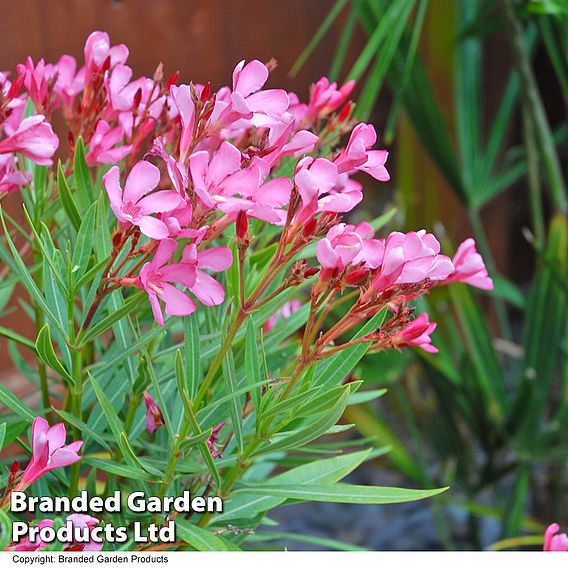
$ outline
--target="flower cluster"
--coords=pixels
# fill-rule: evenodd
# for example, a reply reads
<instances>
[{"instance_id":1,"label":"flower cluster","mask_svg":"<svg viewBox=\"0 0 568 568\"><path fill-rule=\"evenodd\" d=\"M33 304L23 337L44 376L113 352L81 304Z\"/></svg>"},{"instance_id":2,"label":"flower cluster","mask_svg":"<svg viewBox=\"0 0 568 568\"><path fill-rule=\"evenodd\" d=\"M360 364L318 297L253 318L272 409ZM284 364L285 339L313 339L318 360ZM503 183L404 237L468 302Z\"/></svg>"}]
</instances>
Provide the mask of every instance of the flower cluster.
<instances>
[{"instance_id":1,"label":"flower cluster","mask_svg":"<svg viewBox=\"0 0 568 568\"><path fill-rule=\"evenodd\" d=\"M76 157L80 143L85 149L85 167L98 168L115 223L109 257L78 333L82 336L108 294L126 287L145 291L155 322L163 327L166 316L186 316L197 310L195 300L208 307L225 302L223 278L212 277L238 263L238 299L227 337L232 339L249 314L293 286L309 290L309 310L296 371L287 385L286 395L307 365L358 342L369 342L375 350L413 346L435 353L430 336L436 326L425 313L414 317L410 302L433 286L461 282L487 290L494 286L471 238L460 245L453 259L441 253L439 240L425 230L391 233L383 239L375 236L371 223L352 224L343 220L363 199L362 173L383 183L389 179L386 150L374 148L378 137L373 125L355 122L349 98L354 82L339 86L323 77L312 87L307 104L283 89L267 88L272 65L255 60L237 63L230 84L214 92L209 84L180 84L178 71L166 78L161 64L152 77L133 78L126 45L112 45L106 32L91 33L85 44L83 66L66 54L53 64L27 59L13 79L0 72L0 197L33 183L27 160L41 166L50 166L60 143L49 122L58 111L66 127L70 157ZM65 425L51 426L40 416L33 423L32 459L21 476L12 471L9 486L22 490L49 471L78 461L81 440L65 446ZM255 237L270 224L262 274L249 287L245 275ZM390 315L378 328L342 345L341 338L383 310ZM151 434L164 424L164 416L153 398L145 391L146 425ZM291 318L303 305L298 298L283 304L263 325L267 334L279 319ZM220 457L225 445L216 446L224 421L213 428L206 445L213 457ZM338 322L326 327L326 317L345 300L352 300ZM207 376L212 379L222 358L222 352ZM97 519L70 519L88 526Z\"/></svg>"}]
</instances>

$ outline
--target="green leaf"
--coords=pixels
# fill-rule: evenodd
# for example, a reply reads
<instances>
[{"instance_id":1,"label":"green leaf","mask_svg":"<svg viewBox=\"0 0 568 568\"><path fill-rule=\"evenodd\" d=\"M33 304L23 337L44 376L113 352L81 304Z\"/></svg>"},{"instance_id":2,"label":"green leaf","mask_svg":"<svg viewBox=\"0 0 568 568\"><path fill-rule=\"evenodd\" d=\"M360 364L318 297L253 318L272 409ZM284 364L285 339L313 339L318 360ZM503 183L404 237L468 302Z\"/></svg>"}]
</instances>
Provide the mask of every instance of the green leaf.
<instances>
[{"instance_id":1,"label":"green leaf","mask_svg":"<svg viewBox=\"0 0 568 568\"><path fill-rule=\"evenodd\" d=\"M121 436L125 431L124 425L118 416L110 400L100 385L97 379L93 376L89 375L91 385L109 425L112 433L120 447L121 443ZM124 456L130 461L130 457L128 454Z\"/></svg>"},{"instance_id":2,"label":"green leaf","mask_svg":"<svg viewBox=\"0 0 568 568\"><path fill-rule=\"evenodd\" d=\"M234 430L235 440L240 451L244 450L243 449L242 416L242 405L240 397L234 397L229 401L229 405L231 416L231 422ZM223 375L225 380L226 390L229 393L235 393L238 389L235 373L234 361L231 347L226 352L223 362Z\"/></svg>"},{"instance_id":3,"label":"green leaf","mask_svg":"<svg viewBox=\"0 0 568 568\"><path fill-rule=\"evenodd\" d=\"M36 347L34 342L24 337L12 330L4 327L0 326L0 336L17 343L36 353Z\"/></svg>"},{"instance_id":4,"label":"green leaf","mask_svg":"<svg viewBox=\"0 0 568 568\"><path fill-rule=\"evenodd\" d=\"M249 315L247 325L245 352L245 366L247 382L251 390L251 396L255 409L258 409L260 402L260 396L261 392L260 387L252 387L252 385L258 384L262 379L259 351L259 346L253 319Z\"/></svg>"},{"instance_id":5,"label":"green leaf","mask_svg":"<svg viewBox=\"0 0 568 568\"><path fill-rule=\"evenodd\" d=\"M258 485L236 489L235 494L267 495L289 499L308 501L362 504L387 504L414 501L435 496L449 489L444 488L429 490L419 490L391 487L365 486L337 483L332 485Z\"/></svg>"},{"instance_id":6,"label":"green leaf","mask_svg":"<svg viewBox=\"0 0 568 568\"><path fill-rule=\"evenodd\" d=\"M370 450L364 450L359 452L318 460L302 465L270 478L263 483L267 486L285 484L298 485L329 484L338 482L354 470L369 457ZM274 508L283 503L286 498L264 495L253 496L247 495L235 495L226 501L223 513L216 515L214 519L215 524L223 524L229 520L242 518L246 519L254 517L260 513Z\"/></svg>"},{"instance_id":7,"label":"green leaf","mask_svg":"<svg viewBox=\"0 0 568 568\"><path fill-rule=\"evenodd\" d=\"M127 315L133 312L141 304L144 297L144 292L140 292L134 294L118 309L108 314L94 325L88 328L87 332L80 333L77 339L78 342L87 343L94 338L99 336Z\"/></svg>"},{"instance_id":8,"label":"green leaf","mask_svg":"<svg viewBox=\"0 0 568 568\"><path fill-rule=\"evenodd\" d=\"M26 405L2 384L0 382L0 402L9 408L17 414L29 422L33 421L36 415L32 409Z\"/></svg>"},{"instance_id":9,"label":"green leaf","mask_svg":"<svg viewBox=\"0 0 568 568\"><path fill-rule=\"evenodd\" d=\"M341 383L363 357L370 347L370 343L360 343L349 347L332 356L317 365L317 374L319 378L319 382L326 388ZM356 333L353 339L359 338L376 329L382 325L387 313L387 308L384 308L376 314Z\"/></svg>"},{"instance_id":10,"label":"green leaf","mask_svg":"<svg viewBox=\"0 0 568 568\"><path fill-rule=\"evenodd\" d=\"M211 474L217 488L221 487L221 479L219 473L209 450L205 440L199 444L199 448L206 465ZM182 389L181 394L187 416L190 422L191 428L196 437L201 437L202 432L194 412L192 404L187 395L186 391Z\"/></svg>"},{"instance_id":11,"label":"green leaf","mask_svg":"<svg viewBox=\"0 0 568 568\"><path fill-rule=\"evenodd\" d=\"M201 377L201 348L199 326L197 313L184 317L184 347L185 367L186 371L185 378L185 382L187 390L191 399L195 397Z\"/></svg>"},{"instance_id":12,"label":"green leaf","mask_svg":"<svg viewBox=\"0 0 568 568\"><path fill-rule=\"evenodd\" d=\"M28 269L22 259L9 234L5 221L2 208L0 205L0 218L4 231L7 242L23 285L34 300L42 309L44 313L52 322L56 327L60 328L60 323L48 306L43 295L35 283Z\"/></svg>"},{"instance_id":13,"label":"green leaf","mask_svg":"<svg viewBox=\"0 0 568 568\"><path fill-rule=\"evenodd\" d=\"M81 217L70 190L62 168L61 161L58 164L58 180L57 178L58 191L61 203L68 217L76 231L78 231L81 225Z\"/></svg>"},{"instance_id":14,"label":"green leaf","mask_svg":"<svg viewBox=\"0 0 568 568\"><path fill-rule=\"evenodd\" d=\"M209 531L178 517L175 521L176 527L176 532L178 536L196 550L201 551L227 551L228 549L227 545L220 538Z\"/></svg>"},{"instance_id":15,"label":"green leaf","mask_svg":"<svg viewBox=\"0 0 568 568\"><path fill-rule=\"evenodd\" d=\"M89 169L85 159L85 150L82 138L79 137L76 144L74 158L74 176L79 198L84 204L85 210L92 205L95 201L92 181Z\"/></svg>"},{"instance_id":16,"label":"green leaf","mask_svg":"<svg viewBox=\"0 0 568 568\"><path fill-rule=\"evenodd\" d=\"M84 458L89 465L113 475L122 477L126 479L133 479L145 481L156 481L156 479L143 470L127 465L119 463L115 461L109 461L96 458Z\"/></svg>"},{"instance_id":17,"label":"green leaf","mask_svg":"<svg viewBox=\"0 0 568 568\"><path fill-rule=\"evenodd\" d=\"M36 350L39 356L45 364L55 371L67 382L72 386L76 383L64 366L59 360L56 355L52 344L49 324L46 323L40 330L37 337L35 345Z\"/></svg>"},{"instance_id":18,"label":"green leaf","mask_svg":"<svg viewBox=\"0 0 568 568\"><path fill-rule=\"evenodd\" d=\"M294 76L298 73L312 53L319 44L325 35L329 30L341 12L348 0L337 0L334 5L328 13L324 20L313 35L308 44L294 63L290 71L290 75Z\"/></svg>"},{"instance_id":19,"label":"green leaf","mask_svg":"<svg viewBox=\"0 0 568 568\"><path fill-rule=\"evenodd\" d=\"M259 455L291 449L295 449L308 443L326 433L331 427L335 425L343 413L346 406L349 393L349 389L346 389L342 396L332 408L298 430L281 435L278 439L272 442L265 443L255 454Z\"/></svg>"},{"instance_id":20,"label":"green leaf","mask_svg":"<svg viewBox=\"0 0 568 568\"><path fill-rule=\"evenodd\" d=\"M96 203L93 203L84 217L79 230L73 253L72 262L73 281L75 285L87 271L94 241L95 227Z\"/></svg>"}]
</instances>

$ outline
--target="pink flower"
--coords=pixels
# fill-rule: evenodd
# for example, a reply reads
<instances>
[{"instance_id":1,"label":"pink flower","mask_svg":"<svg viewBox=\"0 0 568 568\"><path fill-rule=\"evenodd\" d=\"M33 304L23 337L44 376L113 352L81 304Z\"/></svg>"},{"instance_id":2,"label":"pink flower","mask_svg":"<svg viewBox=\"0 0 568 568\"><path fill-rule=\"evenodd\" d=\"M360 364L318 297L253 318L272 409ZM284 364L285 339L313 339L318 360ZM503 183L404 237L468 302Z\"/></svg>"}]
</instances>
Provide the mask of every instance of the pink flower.
<instances>
[{"instance_id":1,"label":"pink flower","mask_svg":"<svg viewBox=\"0 0 568 568\"><path fill-rule=\"evenodd\" d=\"M317 135L306 130L301 130L294 133L295 123L294 116L290 113L284 113L279 121L270 128L267 143L267 147L272 150L268 154L263 154L262 159L265 162L271 167L284 157L288 155L295 156L311 151L319 139Z\"/></svg>"},{"instance_id":2,"label":"pink flower","mask_svg":"<svg viewBox=\"0 0 568 568\"><path fill-rule=\"evenodd\" d=\"M560 528L557 523L552 523L546 530L544 536L544 544L543 551L568 551L568 537L565 533L557 534L559 532Z\"/></svg>"},{"instance_id":3,"label":"pink flower","mask_svg":"<svg viewBox=\"0 0 568 568\"><path fill-rule=\"evenodd\" d=\"M383 250L382 242L372 238L374 231L368 223L363 222L356 226L339 223L331 228L325 238L321 239L316 246L316 257L324 269L319 275L324 278L329 271L342 270L351 265L362 264L364 268L369 268L373 269L378 267Z\"/></svg>"},{"instance_id":4,"label":"pink flower","mask_svg":"<svg viewBox=\"0 0 568 568\"><path fill-rule=\"evenodd\" d=\"M302 200L303 207L298 214L298 220L304 222L312 217L319 209L319 205L318 201L321 196L326 194L335 187L338 181L338 173L336 165L332 162L324 158L314 159L310 157L305 157L298 162L295 172L294 181Z\"/></svg>"},{"instance_id":5,"label":"pink flower","mask_svg":"<svg viewBox=\"0 0 568 568\"><path fill-rule=\"evenodd\" d=\"M204 207L208 209L213 209L228 196L232 196L236 193L252 194L258 188L260 181L260 171L256 168L240 169L241 163L241 152L234 146L225 140L211 158L208 151L199 151L192 154L189 159L189 167L195 191Z\"/></svg>"},{"instance_id":6,"label":"pink flower","mask_svg":"<svg viewBox=\"0 0 568 568\"><path fill-rule=\"evenodd\" d=\"M453 282L463 282L472 286L487 290L491 290L494 286L486 268L482 257L477 251L474 239L469 238L460 244L452 260L455 270L442 284L447 284Z\"/></svg>"},{"instance_id":7,"label":"pink flower","mask_svg":"<svg viewBox=\"0 0 568 568\"><path fill-rule=\"evenodd\" d=\"M166 264L171 258L177 247L177 243L173 239L165 238L160 242L152 260L142 266L136 285L146 291L149 299L156 322L160 325L164 325L164 320L159 300L165 303L167 315L185 316L195 312L195 304L188 295L171 284L179 283L189 288L195 284L196 276L195 266L187 266L180 263Z\"/></svg>"},{"instance_id":8,"label":"pink flower","mask_svg":"<svg viewBox=\"0 0 568 568\"><path fill-rule=\"evenodd\" d=\"M310 87L310 95L308 104L294 104L293 108L291 109L301 122L305 120L308 124L312 124L319 118L324 118L329 114L341 106L347 99L354 88L356 83L352 80L348 81L338 90L336 82L330 83L328 77L323 77Z\"/></svg>"},{"instance_id":9,"label":"pink flower","mask_svg":"<svg viewBox=\"0 0 568 568\"><path fill-rule=\"evenodd\" d=\"M166 264L171 258L178 245L174 240L168 238L161 241L152 260L141 268L136 285L147 292L155 319L159 325L164 325L164 320L159 301L165 302L167 315L182 316L192 314L196 307L195 302L186 294L171 284L178 283L187 288L204 304L210 306L222 303L224 296L224 290L221 284L202 270L206 269L218 272L225 270L232 264L232 253L227 247L214 247L198 252L195 244L187 245L182 254L181 262L177 263Z\"/></svg>"},{"instance_id":10,"label":"pink flower","mask_svg":"<svg viewBox=\"0 0 568 568\"><path fill-rule=\"evenodd\" d=\"M440 244L434 236L424 230L406 233L394 232L389 235L384 243L384 248L379 271L373 280L372 286L376 290L381 291L395 284L409 284L421 282L427 278L434 281L444 280L454 271L454 267L449 257L440 254Z\"/></svg>"},{"instance_id":11,"label":"pink flower","mask_svg":"<svg viewBox=\"0 0 568 568\"><path fill-rule=\"evenodd\" d=\"M108 57L109 58L111 68L118 64L122 64L126 62L129 54L128 48L122 43L111 48L109 35L106 32L96 31L90 34L85 42L84 53L86 66L89 72L97 71L101 71Z\"/></svg>"},{"instance_id":12,"label":"pink flower","mask_svg":"<svg viewBox=\"0 0 568 568\"><path fill-rule=\"evenodd\" d=\"M192 138L195 118L195 107L191 97L190 87L187 85L182 85L178 86L172 85L170 89L170 99L177 109L181 121L180 148L180 162L185 162Z\"/></svg>"},{"instance_id":13,"label":"pink flower","mask_svg":"<svg viewBox=\"0 0 568 568\"><path fill-rule=\"evenodd\" d=\"M146 409L146 428L149 433L155 432L158 427L165 426L164 418L160 408L156 403L154 399L145 391L143 392Z\"/></svg>"},{"instance_id":14,"label":"pink flower","mask_svg":"<svg viewBox=\"0 0 568 568\"><path fill-rule=\"evenodd\" d=\"M274 178L261 185L261 180L269 175L270 169L262 159L254 158L250 167L246 169L247 175L245 179L250 183L236 186L236 191L240 197L235 197L235 194L218 199L217 208L226 213L236 213L240 211L246 212L247 216L257 218L276 225L283 225L288 214L282 207L289 203L292 186L291 181L285 177ZM254 173L256 173L256 183L254 179Z\"/></svg>"},{"instance_id":15,"label":"pink flower","mask_svg":"<svg viewBox=\"0 0 568 568\"><path fill-rule=\"evenodd\" d=\"M213 458L221 458L222 454L216 449L217 435L218 437L219 432L223 427L226 421L223 421L213 428L210 436L206 443L209 449L210 453Z\"/></svg>"},{"instance_id":16,"label":"pink flower","mask_svg":"<svg viewBox=\"0 0 568 568\"><path fill-rule=\"evenodd\" d=\"M85 81L85 66L77 72L77 63L74 57L67 55L62 55L57 64L57 79L53 89L55 94L59 97L66 113L69 114L72 108L76 96L83 90Z\"/></svg>"},{"instance_id":17,"label":"pink flower","mask_svg":"<svg viewBox=\"0 0 568 568\"><path fill-rule=\"evenodd\" d=\"M93 552L100 551L103 546L103 542L98 543L90 540L90 534L93 528L99 525L100 521L96 518L83 514L70 514L65 521L66 526L69 522L73 528L73 534L76 534L78 528L80 532L81 541L79 541L64 544L64 550L76 552L79 551L89 551ZM13 550L17 552L31 552L43 549L50 544L43 541L39 536L31 543L29 536L11 548ZM53 519L44 519L37 524L37 528L53 527Z\"/></svg>"},{"instance_id":18,"label":"pink flower","mask_svg":"<svg viewBox=\"0 0 568 568\"><path fill-rule=\"evenodd\" d=\"M19 552L33 552L41 549L49 545L51 543L47 543L41 540L38 535L37 540L36 538L32 544L28 535L23 541L17 543L13 548L14 551ZM53 519L43 519L38 523L37 527L41 529L45 527L53 527Z\"/></svg>"},{"instance_id":19,"label":"pink flower","mask_svg":"<svg viewBox=\"0 0 568 568\"><path fill-rule=\"evenodd\" d=\"M77 552L79 551L92 552L100 551L103 546L103 542L95 542L91 540L90 536L92 529L100 524L99 519L85 514L72 514L67 517L66 522L71 522L74 528L81 530L81 541L71 543L65 546L65 550Z\"/></svg>"},{"instance_id":20,"label":"pink flower","mask_svg":"<svg viewBox=\"0 0 568 568\"><path fill-rule=\"evenodd\" d=\"M93 166L97 164L114 164L128 155L132 149L132 145L115 146L123 140L124 133L121 127L117 126L111 129L108 123L101 119L97 124L93 135L89 144L89 150L86 156L86 160L89 166Z\"/></svg>"},{"instance_id":21,"label":"pink flower","mask_svg":"<svg viewBox=\"0 0 568 568\"><path fill-rule=\"evenodd\" d=\"M257 127L271 125L281 117L288 107L289 103L286 91L278 89L261 90L268 79L269 73L268 68L258 60L253 60L246 64L243 59L235 68L233 74L233 87L232 92L225 88L219 91L211 121L219 129L230 125L233 128L239 128L237 121L244 119ZM241 126L247 126L246 122Z\"/></svg>"},{"instance_id":22,"label":"pink flower","mask_svg":"<svg viewBox=\"0 0 568 568\"><path fill-rule=\"evenodd\" d=\"M73 464L81 458L77 453L83 444L81 440L73 442L65 447L66 431L64 423L58 423L51 427L43 417L35 417L32 426L32 458L22 475L22 479L18 486L18 490L22 490L40 478L51 470Z\"/></svg>"},{"instance_id":23,"label":"pink flower","mask_svg":"<svg viewBox=\"0 0 568 568\"><path fill-rule=\"evenodd\" d=\"M296 299L289 301L285 302L279 310L278 310L265 322L263 330L266 333L273 329L275 325L279 318L288 319L292 314L296 312L301 308L302 304L300 300Z\"/></svg>"},{"instance_id":24,"label":"pink flower","mask_svg":"<svg viewBox=\"0 0 568 568\"><path fill-rule=\"evenodd\" d=\"M334 161L339 173L349 172L353 170L357 170L365 172L380 181L388 181L390 177L384 165L388 157L388 152L385 150L368 150L376 143L377 137L376 132L373 126L365 123L359 123L352 131L350 138L346 147Z\"/></svg>"},{"instance_id":25,"label":"pink flower","mask_svg":"<svg viewBox=\"0 0 568 568\"><path fill-rule=\"evenodd\" d=\"M324 212L324 211L340 213L353 210L363 199L362 186L359 182L350 178L348 174L344 173L338 176L338 180L335 186L329 190L328 194L322 197L318 201L318 210Z\"/></svg>"},{"instance_id":26,"label":"pink flower","mask_svg":"<svg viewBox=\"0 0 568 568\"><path fill-rule=\"evenodd\" d=\"M396 335L394 342L397 347L415 346L431 353L435 353L439 351L432 343L430 336L436 328L437 324L429 321L428 314L424 312L410 322L405 328Z\"/></svg>"},{"instance_id":27,"label":"pink flower","mask_svg":"<svg viewBox=\"0 0 568 568\"><path fill-rule=\"evenodd\" d=\"M28 184L31 180L31 175L27 172L24 174L16 168L15 163L16 158L10 154L3 155L0 155L0 193L9 193L15 191Z\"/></svg>"},{"instance_id":28,"label":"pink flower","mask_svg":"<svg viewBox=\"0 0 568 568\"><path fill-rule=\"evenodd\" d=\"M142 233L151 238L158 240L166 238L169 234L168 228L163 221L151 216L151 214L170 211L181 205L183 201L177 191L165 190L150 193L158 186L160 179L160 170L152 164L146 161L140 161L132 169L127 179L123 191L120 185L120 172L118 166L114 166L103 176L103 184L108 194L111 207L121 227L127 229L134 225L139 227Z\"/></svg>"},{"instance_id":29,"label":"pink flower","mask_svg":"<svg viewBox=\"0 0 568 568\"><path fill-rule=\"evenodd\" d=\"M218 305L222 303L224 299L224 289L222 285L210 275L204 272L204 270L209 270L213 272L221 272L227 270L231 265L233 261L231 251L228 247L220 246L198 251L195 243L186 246L182 253L182 264L194 267L195 271L195 282L187 288L198 298L201 303L208 306Z\"/></svg>"},{"instance_id":30,"label":"pink flower","mask_svg":"<svg viewBox=\"0 0 568 568\"><path fill-rule=\"evenodd\" d=\"M34 115L23 120L15 132L9 137L0 142L0 154L16 152L22 154L37 164L42 165L52 165L51 159L57 149L59 142L57 137L54 133L51 126L45 119L43 115Z\"/></svg>"},{"instance_id":31,"label":"pink flower","mask_svg":"<svg viewBox=\"0 0 568 568\"><path fill-rule=\"evenodd\" d=\"M56 67L50 64L46 65L44 60L40 59L35 67L31 57L28 56L25 64L18 64L18 73L25 76L24 83L32 101L38 107L42 109L47 105L48 99L48 90L49 84L56 74Z\"/></svg>"}]
</instances>

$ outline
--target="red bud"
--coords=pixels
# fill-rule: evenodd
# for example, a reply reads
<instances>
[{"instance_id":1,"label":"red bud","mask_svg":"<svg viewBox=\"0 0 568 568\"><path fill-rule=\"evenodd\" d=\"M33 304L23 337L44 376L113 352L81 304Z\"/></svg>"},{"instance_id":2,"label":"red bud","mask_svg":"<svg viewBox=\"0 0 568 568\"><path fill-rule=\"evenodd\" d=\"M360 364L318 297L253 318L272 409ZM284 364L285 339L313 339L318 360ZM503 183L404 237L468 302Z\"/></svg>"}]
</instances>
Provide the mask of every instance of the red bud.
<instances>
[{"instance_id":1,"label":"red bud","mask_svg":"<svg viewBox=\"0 0 568 568\"><path fill-rule=\"evenodd\" d=\"M204 86L202 90L201 97L201 101L204 102L209 98L211 91L211 83L207 82Z\"/></svg>"},{"instance_id":2,"label":"red bud","mask_svg":"<svg viewBox=\"0 0 568 568\"><path fill-rule=\"evenodd\" d=\"M14 461L11 465L9 470L10 474L12 477L16 475L20 468L20 465L18 461Z\"/></svg>"},{"instance_id":3,"label":"red bud","mask_svg":"<svg viewBox=\"0 0 568 568\"><path fill-rule=\"evenodd\" d=\"M312 267L305 269L304 275L306 279L311 277L318 273L320 269L318 268Z\"/></svg>"},{"instance_id":4,"label":"red bud","mask_svg":"<svg viewBox=\"0 0 568 568\"><path fill-rule=\"evenodd\" d=\"M142 89L140 88L139 87L134 96L133 105L133 110L136 111L139 107L141 102L142 96Z\"/></svg>"},{"instance_id":5,"label":"red bud","mask_svg":"<svg viewBox=\"0 0 568 568\"><path fill-rule=\"evenodd\" d=\"M105 60L102 69L103 71L107 71L110 69L111 65L111 59L110 54Z\"/></svg>"},{"instance_id":6,"label":"red bud","mask_svg":"<svg viewBox=\"0 0 568 568\"><path fill-rule=\"evenodd\" d=\"M304 226L302 230L302 235L306 237L307 237L311 236L314 232L317 226L317 221L315 218L311 218Z\"/></svg>"},{"instance_id":7,"label":"red bud","mask_svg":"<svg viewBox=\"0 0 568 568\"><path fill-rule=\"evenodd\" d=\"M236 224L236 232L238 239L244 239L248 231L248 221L247 216L245 211L241 210L237 215Z\"/></svg>"},{"instance_id":8,"label":"red bud","mask_svg":"<svg viewBox=\"0 0 568 568\"><path fill-rule=\"evenodd\" d=\"M24 83L25 79L25 72L21 73L20 72L11 85L7 95L7 99L10 100L17 96L21 89Z\"/></svg>"},{"instance_id":9,"label":"red bud","mask_svg":"<svg viewBox=\"0 0 568 568\"><path fill-rule=\"evenodd\" d=\"M165 84L165 88L168 89L173 85L176 84L180 76L180 70L173 72L167 80Z\"/></svg>"},{"instance_id":10,"label":"red bud","mask_svg":"<svg viewBox=\"0 0 568 568\"><path fill-rule=\"evenodd\" d=\"M356 269L351 271L346 275L345 280L348 285L352 286L356 286L367 280L369 274L369 270L365 269Z\"/></svg>"},{"instance_id":11,"label":"red bud","mask_svg":"<svg viewBox=\"0 0 568 568\"><path fill-rule=\"evenodd\" d=\"M352 101L348 101L341 110L338 116L338 122L344 122L349 116L351 111L352 105Z\"/></svg>"}]
</instances>

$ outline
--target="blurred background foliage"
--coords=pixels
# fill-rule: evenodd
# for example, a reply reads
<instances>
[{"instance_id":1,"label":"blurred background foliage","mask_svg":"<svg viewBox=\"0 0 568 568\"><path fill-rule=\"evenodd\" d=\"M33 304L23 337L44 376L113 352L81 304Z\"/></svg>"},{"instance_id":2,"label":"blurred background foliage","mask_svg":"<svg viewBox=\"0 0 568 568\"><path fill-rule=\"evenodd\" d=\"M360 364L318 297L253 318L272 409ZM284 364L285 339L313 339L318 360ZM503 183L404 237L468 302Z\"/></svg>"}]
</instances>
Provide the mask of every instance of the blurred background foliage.
<instances>
[{"instance_id":1,"label":"blurred background foliage","mask_svg":"<svg viewBox=\"0 0 568 568\"><path fill-rule=\"evenodd\" d=\"M439 324L434 340L441 353L386 353L367 356L354 375L391 391L378 402L350 408L345 417L378 446L390 446L387 464L415 483L452 486L449 494L432 501L440 545L448 549L510 548L535 544L535 534L551 521L568 522L567 484L568 444L568 368L567 265L568 245L566 156L568 93L568 3L564 0L430 0L338 0L292 69L295 73L319 50L319 43L331 29L341 29L330 71L331 80L358 80L356 117L377 124L384 145L392 145L390 166L395 194L377 199L379 211L388 210L393 199L397 212L389 223L388 229L435 228L451 251L459 236L474 235L496 285L491 294L476 294L461 285L431 293L425 307ZM449 511L457 508L467 515L467 535L456 536ZM484 519L498 520L497 542L487 542L482 530ZM495 255L493 240L502 248Z\"/></svg>"}]
</instances>

